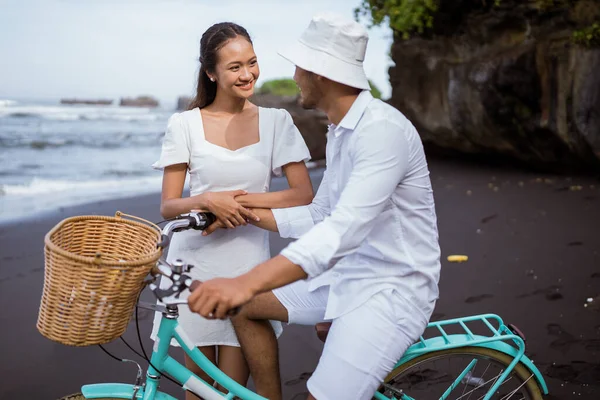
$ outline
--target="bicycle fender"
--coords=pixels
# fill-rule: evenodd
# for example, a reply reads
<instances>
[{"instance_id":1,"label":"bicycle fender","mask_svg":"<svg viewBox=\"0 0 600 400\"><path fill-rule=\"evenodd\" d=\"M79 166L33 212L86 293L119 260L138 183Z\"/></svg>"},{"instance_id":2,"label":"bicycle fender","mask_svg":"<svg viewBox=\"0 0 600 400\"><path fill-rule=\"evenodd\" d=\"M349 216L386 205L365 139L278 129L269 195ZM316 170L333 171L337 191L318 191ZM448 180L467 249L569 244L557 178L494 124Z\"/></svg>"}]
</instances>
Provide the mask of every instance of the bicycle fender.
<instances>
[{"instance_id":1,"label":"bicycle fender","mask_svg":"<svg viewBox=\"0 0 600 400\"><path fill-rule=\"evenodd\" d=\"M541 372L533 362L524 353L520 360L520 361L535 377L539 385L542 390L543 394L548 394L548 390L547 385L543 376ZM484 347L501 352L513 357L517 356L518 350L505 342L499 341L495 342L484 343L477 346L480 347Z\"/></svg>"}]
</instances>

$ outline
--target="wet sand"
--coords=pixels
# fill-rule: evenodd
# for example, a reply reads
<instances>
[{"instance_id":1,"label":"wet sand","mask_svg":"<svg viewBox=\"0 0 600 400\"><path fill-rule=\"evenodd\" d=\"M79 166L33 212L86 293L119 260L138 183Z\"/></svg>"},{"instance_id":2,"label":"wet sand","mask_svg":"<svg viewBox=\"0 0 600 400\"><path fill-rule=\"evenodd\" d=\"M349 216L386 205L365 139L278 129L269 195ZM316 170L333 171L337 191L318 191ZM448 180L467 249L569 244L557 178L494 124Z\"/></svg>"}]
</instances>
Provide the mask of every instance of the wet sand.
<instances>
[{"instance_id":1,"label":"wet sand","mask_svg":"<svg viewBox=\"0 0 600 400\"><path fill-rule=\"evenodd\" d=\"M595 178L558 176L434 159L430 161L435 194L443 258L440 299L435 310L434 320L481 313L495 313L519 327L527 337L527 353L543 372L548 382L552 399L600 399L600 188L600 181ZM159 220L159 198L158 194L133 198L99 202L70 208L32 218L25 222L0 225L0 300L4 307L0 314L0 358L0 399L55 399L78 390L85 383L119 381L133 383L136 368L111 359L96 346L83 348L68 347L43 338L35 328L43 278L43 236L61 219L74 215L97 214L110 215L119 210L155 221ZM286 399L303 399L306 392L305 382L316 364L322 347L311 327L287 326L280 340L282 382ZM151 351L150 333L152 316L150 312L140 311L140 325L146 351ZM139 360L122 342L116 341L106 346L118 356ZM163 390L182 399L181 391L165 379L160 386ZM451 254L467 254L470 260L464 263L448 263L445 258ZM133 320L124 338L138 349ZM272 234L272 252L278 252L287 242ZM318 185L320 170L312 171L314 184ZM281 188L285 183L276 179L274 189ZM144 300L152 301L151 293L143 293Z\"/></svg>"}]
</instances>

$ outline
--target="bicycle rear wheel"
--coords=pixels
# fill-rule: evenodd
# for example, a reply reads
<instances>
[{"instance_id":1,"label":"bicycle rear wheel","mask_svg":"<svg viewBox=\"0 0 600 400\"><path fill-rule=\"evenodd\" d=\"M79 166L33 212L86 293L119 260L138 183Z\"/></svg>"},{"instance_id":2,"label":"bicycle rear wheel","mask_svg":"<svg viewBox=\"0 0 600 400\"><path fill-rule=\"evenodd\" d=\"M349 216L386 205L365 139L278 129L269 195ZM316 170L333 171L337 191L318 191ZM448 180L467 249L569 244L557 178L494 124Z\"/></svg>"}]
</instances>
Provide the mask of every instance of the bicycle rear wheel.
<instances>
[{"instance_id":1,"label":"bicycle rear wheel","mask_svg":"<svg viewBox=\"0 0 600 400\"><path fill-rule=\"evenodd\" d=\"M384 383L396 389L417 400L440 399L465 369L473 360L477 360L477 364L473 368L458 384L446 399L451 400L481 400L514 358L502 353L491 349L480 347L463 347L425 354L397 367L385 378ZM542 394L535 377L528 368L519 362L491 398L495 400L542 400ZM385 393L386 387L382 386L379 391Z\"/></svg>"},{"instance_id":2,"label":"bicycle rear wheel","mask_svg":"<svg viewBox=\"0 0 600 400\"><path fill-rule=\"evenodd\" d=\"M73 394L62 397L59 399L57 400L88 400L80 393L76 393L74 394ZM120 399L108 398L105 398L101 399L97 399L100 400L122 400Z\"/></svg>"}]
</instances>

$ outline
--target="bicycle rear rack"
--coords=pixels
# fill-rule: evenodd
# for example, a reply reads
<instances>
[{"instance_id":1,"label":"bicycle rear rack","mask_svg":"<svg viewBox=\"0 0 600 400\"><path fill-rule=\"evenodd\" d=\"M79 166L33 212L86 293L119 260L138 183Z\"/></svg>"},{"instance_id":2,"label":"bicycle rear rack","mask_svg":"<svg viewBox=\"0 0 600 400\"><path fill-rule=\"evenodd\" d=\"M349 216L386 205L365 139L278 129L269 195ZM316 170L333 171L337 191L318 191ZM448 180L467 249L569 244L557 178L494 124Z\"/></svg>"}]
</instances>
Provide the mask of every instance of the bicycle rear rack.
<instances>
[{"instance_id":1,"label":"bicycle rear rack","mask_svg":"<svg viewBox=\"0 0 600 400\"><path fill-rule=\"evenodd\" d=\"M419 341L408 349L403 358L411 359L421 354L434 351L438 351L467 346L475 346L492 342L501 341L509 343L514 342L511 346L517 348L520 359L524 352L525 346L524 339L513 333L503 322L499 316L492 314L465 317L433 322L428 325L426 329L436 329L442 336L426 339L421 335ZM483 336L478 334L474 334L467 324L480 321L488 329L492 336ZM459 334L449 334L443 329L450 326L458 327L463 331ZM491 323L496 322L497 328Z\"/></svg>"}]
</instances>

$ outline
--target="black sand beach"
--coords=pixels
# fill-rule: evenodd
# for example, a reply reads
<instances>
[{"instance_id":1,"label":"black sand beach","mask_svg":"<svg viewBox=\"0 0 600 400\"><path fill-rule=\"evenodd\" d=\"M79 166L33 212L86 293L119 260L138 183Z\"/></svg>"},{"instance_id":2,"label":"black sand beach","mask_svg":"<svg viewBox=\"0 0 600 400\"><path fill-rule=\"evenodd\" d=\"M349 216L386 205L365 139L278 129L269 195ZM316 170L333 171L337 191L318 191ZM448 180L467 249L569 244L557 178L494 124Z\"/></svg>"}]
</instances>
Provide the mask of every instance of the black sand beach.
<instances>
[{"instance_id":1,"label":"black sand beach","mask_svg":"<svg viewBox=\"0 0 600 400\"><path fill-rule=\"evenodd\" d=\"M482 313L495 313L519 327L527 336L527 353L543 372L548 382L552 399L599 399L600 392L600 181L592 178L548 175L433 159L430 164L435 193L443 258L441 295L433 318L438 319ZM35 327L43 279L43 236L61 219L73 215L96 214L110 215L119 210L155 221L159 220L159 194L100 202L65 209L22 222L0 225L0 303L4 305L0 315L0 400L55 399L78 390L85 383L109 381L134 382L136 371L131 365L121 364L105 355L98 347L76 348L57 344L42 337ZM311 327L288 326L280 340L282 377L286 399L304 399L306 390L305 382L318 360L321 347ZM150 351L151 312L142 311L140 315L145 348ZM107 347L119 356L139 360L122 342L116 341ZM464 254L470 257L467 263L448 263L445 258L451 254ZM162 389L182 399L182 393L168 381L163 381ZM273 235L271 241L273 254L287 242ZM133 321L125 338L137 347ZM313 172L314 185L319 185L319 170ZM276 180L274 190L283 186L282 180ZM151 300L151 294L145 292L144 299Z\"/></svg>"}]
</instances>

